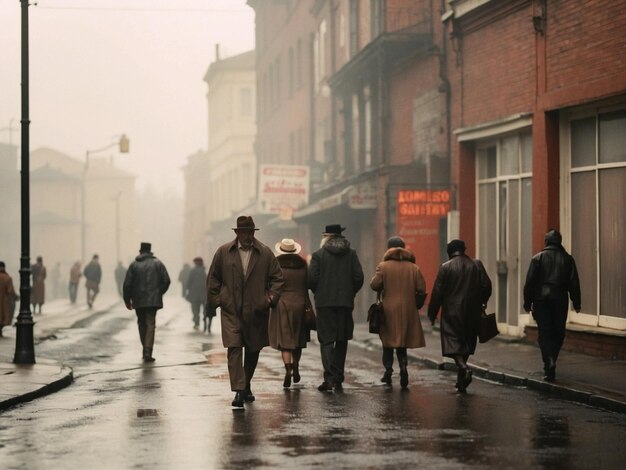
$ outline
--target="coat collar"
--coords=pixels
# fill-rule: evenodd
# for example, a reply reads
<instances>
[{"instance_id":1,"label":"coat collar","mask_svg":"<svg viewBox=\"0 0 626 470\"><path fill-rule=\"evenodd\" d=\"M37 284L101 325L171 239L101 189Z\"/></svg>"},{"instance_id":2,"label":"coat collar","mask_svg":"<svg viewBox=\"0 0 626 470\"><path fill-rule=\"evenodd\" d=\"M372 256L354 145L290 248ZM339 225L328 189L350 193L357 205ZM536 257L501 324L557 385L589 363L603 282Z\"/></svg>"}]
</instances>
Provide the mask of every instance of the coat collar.
<instances>
[{"instance_id":1,"label":"coat collar","mask_svg":"<svg viewBox=\"0 0 626 470\"><path fill-rule=\"evenodd\" d=\"M399 247L391 248L387 250L384 256L383 260L386 261L390 260L403 261L409 261L415 263L415 256L410 251Z\"/></svg>"}]
</instances>

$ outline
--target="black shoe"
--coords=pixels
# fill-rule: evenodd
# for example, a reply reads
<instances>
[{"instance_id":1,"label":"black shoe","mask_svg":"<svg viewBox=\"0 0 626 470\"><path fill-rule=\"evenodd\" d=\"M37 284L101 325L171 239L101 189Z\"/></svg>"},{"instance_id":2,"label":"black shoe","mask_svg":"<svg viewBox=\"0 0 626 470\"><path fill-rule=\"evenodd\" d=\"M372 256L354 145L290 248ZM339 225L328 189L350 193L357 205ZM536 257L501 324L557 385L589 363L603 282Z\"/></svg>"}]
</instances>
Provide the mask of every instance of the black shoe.
<instances>
[{"instance_id":1,"label":"black shoe","mask_svg":"<svg viewBox=\"0 0 626 470\"><path fill-rule=\"evenodd\" d=\"M457 387L458 391L464 393L469 385L472 381L472 371L468 368L464 368L460 370L459 379L457 383Z\"/></svg>"},{"instance_id":2,"label":"black shoe","mask_svg":"<svg viewBox=\"0 0 626 470\"><path fill-rule=\"evenodd\" d=\"M295 383L299 383L301 379L301 377L299 371L298 363L293 363L293 382Z\"/></svg>"},{"instance_id":3,"label":"black shoe","mask_svg":"<svg viewBox=\"0 0 626 470\"><path fill-rule=\"evenodd\" d=\"M343 391L343 387L341 382L339 382L332 384L332 385L335 391L341 392Z\"/></svg>"},{"instance_id":4,"label":"black shoe","mask_svg":"<svg viewBox=\"0 0 626 470\"><path fill-rule=\"evenodd\" d=\"M384 373L384 374L380 380L383 383L390 385L392 384L392 371L390 370L386 370Z\"/></svg>"},{"instance_id":5,"label":"black shoe","mask_svg":"<svg viewBox=\"0 0 626 470\"><path fill-rule=\"evenodd\" d=\"M318 390L324 392L328 391L332 391L333 387L332 383L325 381L318 386Z\"/></svg>"},{"instance_id":6,"label":"black shoe","mask_svg":"<svg viewBox=\"0 0 626 470\"><path fill-rule=\"evenodd\" d=\"M255 400L255 395L252 393L250 388L249 387L242 393L244 394L243 397L246 402L254 402Z\"/></svg>"},{"instance_id":7,"label":"black shoe","mask_svg":"<svg viewBox=\"0 0 626 470\"><path fill-rule=\"evenodd\" d=\"M283 385L284 388L290 388L292 379L292 375L293 365L291 364L285 364L285 375Z\"/></svg>"},{"instance_id":8,"label":"black shoe","mask_svg":"<svg viewBox=\"0 0 626 470\"><path fill-rule=\"evenodd\" d=\"M400 384L403 389L406 389L408 386L408 372L406 368L402 368L400 372Z\"/></svg>"},{"instance_id":9,"label":"black shoe","mask_svg":"<svg viewBox=\"0 0 626 470\"><path fill-rule=\"evenodd\" d=\"M152 356L152 348L143 348L143 355L142 353L143 361L146 362L154 362L155 360Z\"/></svg>"},{"instance_id":10,"label":"black shoe","mask_svg":"<svg viewBox=\"0 0 626 470\"><path fill-rule=\"evenodd\" d=\"M244 392L240 391L237 391L233 400L231 404L233 406L231 407L243 408L244 404Z\"/></svg>"}]
</instances>

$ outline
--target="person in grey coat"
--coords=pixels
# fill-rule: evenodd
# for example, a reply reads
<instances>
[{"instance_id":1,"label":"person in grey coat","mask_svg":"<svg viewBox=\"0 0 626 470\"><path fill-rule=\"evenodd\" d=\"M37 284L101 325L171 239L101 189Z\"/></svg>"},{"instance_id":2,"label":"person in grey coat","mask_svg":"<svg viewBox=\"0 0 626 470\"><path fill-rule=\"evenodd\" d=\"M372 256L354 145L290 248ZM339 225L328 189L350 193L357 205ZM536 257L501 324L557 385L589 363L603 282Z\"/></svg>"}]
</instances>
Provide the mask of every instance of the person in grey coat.
<instances>
[{"instance_id":1,"label":"person in grey coat","mask_svg":"<svg viewBox=\"0 0 626 470\"><path fill-rule=\"evenodd\" d=\"M199 329L200 313L202 310L205 315L205 306L207 298L207 294L206 281L207 275L203 260L200 256L193 259L194 267L190 270L185 287L185 298L189 301L191 305L193 324L194 331L195 330Z\"/></svg>"},{"instance_id":2,"label":"person in grey coat","mask_svg":"<svg viewBox=\"0 0 626 470\"><path fill-rule=\"evenodd\" d=\"M441 307L441 339L442 355L453 359L457 365L458 373L456 387L458 391L463 393L472 380L472 373L467 364L468 357L475 352L482 308L491 296L492 288L491 282L480 260L474 260L465 254L466 248L464 240L451 240L447 246L449 260L440 266L432 291L428 312L429 319L434 324L438 312Z\"/></svg>"},{"instance_id":3,"label":"person in grey coat","mask_svg":"<svg viewBox=\"0 0 626 470\"><path fill-rule=\"evenodd\" d=\"M350 243L341 233L346 229L339 224L327 225L323 234L322 247L313 253L308 274L308 287L314 294L314 299L317 312L317 332L324 372L324 380L317 389L323 391L342 390L348 342L353 336L354 324L352 314L355 296L362 286L364 281L363 270L355 250L350 247Z\"/></svg>"},{"instance_id":4,"label":"person in grey coat","mask_svg":"<svg viewBox=\"0 0 626 470\"><path fill-rule=\"evenodd\" d=\"M137 317L139 334L143 349L143 362L151 362L155 360L152 354L155 334L157 310L163 308L163 302L162 297L169 288L170 280L168 273L164 264L153 255L150 243L142 242L140 246L140 253L130 265L126 274L123 287L123 296L126 307L130 310L135 309Z\"/></svg>"}]
</instances>

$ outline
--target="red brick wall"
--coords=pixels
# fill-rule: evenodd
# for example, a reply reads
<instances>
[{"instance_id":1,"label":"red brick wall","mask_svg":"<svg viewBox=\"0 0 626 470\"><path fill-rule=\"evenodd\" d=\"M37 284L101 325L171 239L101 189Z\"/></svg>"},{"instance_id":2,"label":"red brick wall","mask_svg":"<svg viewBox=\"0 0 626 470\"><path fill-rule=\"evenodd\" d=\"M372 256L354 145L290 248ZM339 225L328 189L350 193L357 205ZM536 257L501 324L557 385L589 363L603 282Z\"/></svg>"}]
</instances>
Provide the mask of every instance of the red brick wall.
<instances>
[{"instance_id":1,"label":"red brick wall","mask_svg":"<svg viewBox=\"0 0 626 470\"><path fill-rule=\"evenodd\" d=\"M533 111L535 90L534 79L535 62L534 45L534 34L530 6L519 9L498 20L485 22L479 29L471 23L463 34L461 47L463 56L461 68L462 94L459 93L460 82L455 89L454 100L462 99L460 114L454 116L453 127L466 127L503 118L517 113Z\"/></svg>"},{"instance_id":2,"label":"red brick wall","mask_svg":"<svg viewBox=\"0 0 626 470\"><path fill-rule=\"evenodd\" d=\"M555 0L548 2L546 39L547 93L559 93L561 105L580 102L624 91L626 87L626 1L587 0ZM614 85L615 89L607 89L606 85L594 88L594 83L600 80Z\"/></svg>"}]
</instances>

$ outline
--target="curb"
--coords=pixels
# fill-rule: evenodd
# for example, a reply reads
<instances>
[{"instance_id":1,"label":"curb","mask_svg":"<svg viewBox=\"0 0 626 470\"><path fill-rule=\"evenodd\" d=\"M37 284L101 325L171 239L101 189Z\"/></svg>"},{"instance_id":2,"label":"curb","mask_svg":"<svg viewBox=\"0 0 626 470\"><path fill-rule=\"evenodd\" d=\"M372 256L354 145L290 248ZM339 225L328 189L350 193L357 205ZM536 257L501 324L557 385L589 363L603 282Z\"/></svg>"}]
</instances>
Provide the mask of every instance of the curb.
<instances>
[{"instance_id":1,"label":"curb","mask_svg":"<svg viewBox=\"0 0 626 470\"><path fill-rule=\"evenodd\" d=\"M61 374L65 374L61 378L43 386L38 389L0 402L0 410L4 411L19 404L31 401L38 398L54 393L70 385L73 381L73 371L70 367L62 366L61 370Z\"/></svg>"},{"instance_id":2,"label":"curb","mask_svg":"<svg viewBox=\"0 0 626 470\"><path fill-rule=\"evenodd\" d=\"M589 392L532 378L519 376L504 372L489 369L468 363L473 372L475 378L498 383L508 386L527 389L551 395L558 398L618 413L626 413L626 403ZM411 359L425 367L447 371L456 372L457 368L454 363L435 359L409 352L408 355ZM357 341L353 342L360 347L371 350L378 349L370 340Z\"/></svg>"}]
</instances>

